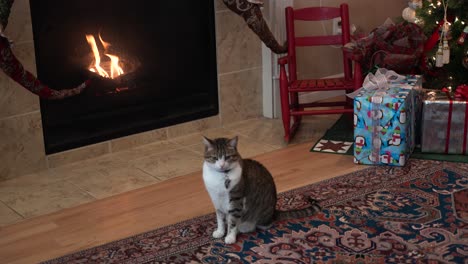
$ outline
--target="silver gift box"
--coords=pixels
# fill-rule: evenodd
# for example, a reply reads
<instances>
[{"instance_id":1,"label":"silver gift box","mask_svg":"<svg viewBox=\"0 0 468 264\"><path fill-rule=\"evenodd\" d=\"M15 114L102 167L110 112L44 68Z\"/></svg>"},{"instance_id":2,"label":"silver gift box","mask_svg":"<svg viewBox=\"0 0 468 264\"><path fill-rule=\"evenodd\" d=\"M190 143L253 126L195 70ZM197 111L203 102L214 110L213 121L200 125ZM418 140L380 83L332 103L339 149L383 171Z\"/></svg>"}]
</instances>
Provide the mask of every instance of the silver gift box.
<instances>
[{"instance_id":1,"label":"silver gift box","mask_svg":"<svg viewBox=\"0 0 468 264\"><path fill-rule=\"evenodd\" d=\"M438 90L426 90L423 100L421 132L421 151L429 153L465 154L467 153L463 153L464 141L466 150L468 152L468 135L464 137L464 133L465 129L468 125L465 118L467 105L466 101L457 99L452 99L452 116L449 124L450 105L450 101L446 93ZM448 139L448 148L446 153L446 149L447 137ZM450 135L448 135L448 126L450 126ZM450 97L454 98L452 93Z\"/></svg>"}]
</instances>

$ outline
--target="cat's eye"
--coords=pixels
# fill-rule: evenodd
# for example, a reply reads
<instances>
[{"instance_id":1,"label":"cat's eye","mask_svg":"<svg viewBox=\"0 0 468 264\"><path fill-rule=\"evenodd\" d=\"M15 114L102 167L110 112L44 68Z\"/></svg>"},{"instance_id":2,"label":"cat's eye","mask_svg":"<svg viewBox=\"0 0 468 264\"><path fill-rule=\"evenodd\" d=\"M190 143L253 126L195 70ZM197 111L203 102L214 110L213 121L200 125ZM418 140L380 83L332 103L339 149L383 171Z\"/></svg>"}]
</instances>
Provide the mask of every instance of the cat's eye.
<instances>
[{"instance_id":1,"label":"cat's eye","mask_svg":"<svg viewBox=\"0 0 468 264\"><path fill-rule=\"evenodd\" d=\"M205 158L208 162L212 163L217 161L217 157L209 156L205 157Z\"/></svg>"},{"instance_id":2,"label":"cat's eye","mask_svg":"<svg viewBox=\"0 0 468 264\"><path fill-rule=\"evenodd\" d=\"M234 157L232 156L226 156L225 159L227 160L229 160Z\"/></svg>"}]
</instances>

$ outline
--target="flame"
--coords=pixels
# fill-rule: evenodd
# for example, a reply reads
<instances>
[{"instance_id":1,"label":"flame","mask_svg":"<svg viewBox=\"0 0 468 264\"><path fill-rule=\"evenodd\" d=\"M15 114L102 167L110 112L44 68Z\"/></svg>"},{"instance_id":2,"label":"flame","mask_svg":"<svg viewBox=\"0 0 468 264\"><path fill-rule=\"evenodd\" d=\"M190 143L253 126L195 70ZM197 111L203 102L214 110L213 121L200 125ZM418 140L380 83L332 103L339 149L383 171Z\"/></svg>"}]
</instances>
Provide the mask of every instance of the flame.
<instances>
[{"instance_id":1,"label":"flame","mask_svg":"<svg viewBox=\"0 0 468 264\"><path fill-rule=\"evenodd\" d=\"M89 44L94 56L94 62L89 66L89 70L98 74L103 77L112 79L124 73L123 69L120 66L119 60L120 60L118 56L106 53L104 54L110 59L102 62L102 67L101 65L101 58L98 47L95 40L94 36L90 35L86 35L87 42ZM104 52L106 52L110 46L110 43L106 42L102 39L101 35L99 33L99 39L101 43L104 48ZM107 67L107 70L103 69Z\"/></svg>"}]
</instances>

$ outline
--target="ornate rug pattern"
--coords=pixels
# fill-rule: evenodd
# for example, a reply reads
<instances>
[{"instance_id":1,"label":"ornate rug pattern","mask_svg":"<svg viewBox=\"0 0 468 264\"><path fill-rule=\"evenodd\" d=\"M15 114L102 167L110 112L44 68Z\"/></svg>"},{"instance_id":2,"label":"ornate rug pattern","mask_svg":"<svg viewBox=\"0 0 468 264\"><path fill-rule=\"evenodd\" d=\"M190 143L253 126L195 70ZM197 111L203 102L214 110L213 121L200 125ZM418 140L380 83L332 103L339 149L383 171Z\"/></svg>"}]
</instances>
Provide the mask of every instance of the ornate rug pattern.
<instances>
[{"instance_id":1,"label":"ornate rug pattern","mask_svg":"<svg viewBox=\"0 0 468 264\"><path fill-rule=\"evenodd\" d=\"M216 227L214 214L204 216L62 257L44 263L197 263L370 263L468 263L468 164L413 159L404 167L372 167L353 173L331 179L280 194L278 204L281 209L299 208L307 205L306 197L311 196L319 200L324 209L321 213L306 218L277 222L268 230L239 235L237 243L230 245L225 245L222 239L212 239L211 234Z\"/></svg>"}]
</instances>

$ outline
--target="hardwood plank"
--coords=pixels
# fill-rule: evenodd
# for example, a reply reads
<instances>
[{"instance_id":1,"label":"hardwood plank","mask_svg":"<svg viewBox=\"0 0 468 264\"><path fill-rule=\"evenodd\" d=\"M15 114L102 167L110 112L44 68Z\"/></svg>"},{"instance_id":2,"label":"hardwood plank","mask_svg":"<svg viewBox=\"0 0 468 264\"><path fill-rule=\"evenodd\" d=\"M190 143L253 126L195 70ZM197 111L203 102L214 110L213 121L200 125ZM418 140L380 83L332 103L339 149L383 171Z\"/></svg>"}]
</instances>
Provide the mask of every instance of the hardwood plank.
<instances>
[{"instance_id":1,"label":"hardwood plank","mask_svg":"<svg viewBox=\"0 0 468 264\"><path fill-rule=\"evenodd\" d=\"M203 184L201 171L199 171L129 192L28 220L13 225L0 228L0 258L2 263L35 263L130 236L195 217L213 212L213 208ZM311 143L306 143L260 155L255 158L266 166L272 173L275 179L278 191L281 192L365 168L365 166L354 165L351 156L310 152Z\"/></svg>"}]
</instances>

